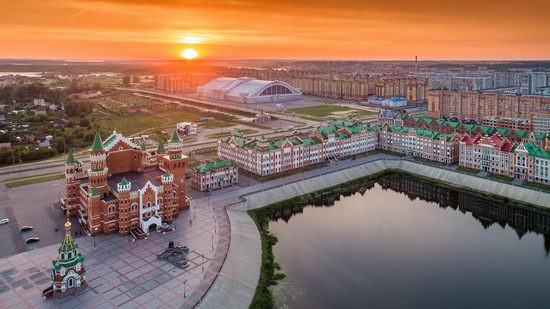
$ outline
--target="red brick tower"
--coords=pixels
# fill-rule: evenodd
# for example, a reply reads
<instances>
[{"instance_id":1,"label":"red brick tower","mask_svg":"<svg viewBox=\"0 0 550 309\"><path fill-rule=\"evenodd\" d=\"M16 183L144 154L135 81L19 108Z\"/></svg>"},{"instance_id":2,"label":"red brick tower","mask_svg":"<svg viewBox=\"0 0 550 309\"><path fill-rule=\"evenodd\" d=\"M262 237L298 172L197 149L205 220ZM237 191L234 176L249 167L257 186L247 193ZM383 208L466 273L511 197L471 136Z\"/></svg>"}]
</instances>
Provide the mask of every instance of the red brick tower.
<instances>
[{"instance_id":1,"label":"red brick tower","mask_svg":"<svg viewBox=\"0 0 550 309\"><path fill-rule=\"evenodd\" d=\"M123 177L120 183L117 184L117 192L119 204L118 203L119 215L119 234L127 234L130 229L130 214L131 216L130 207L130 199L131 183L129 182Z\"/></svg>"},{"instance_id":2,"label":"red brick tower","mask_svg":"<svg viewBox=\"0 0 550 309\"><path fill-rule=\"evenodd\" d=\"M163 216L164 221L171 223L175 216L177 211L176 206L173 202L173 196L170 194L166 194L164 199L161 205L161 209ZM166 171L162 176L161 180L163 184L164 190L166 192L171 192L173 189L173 183L174 177L170 172Z\"/></svg>"},{"instance_id":3,"label":"red brick tower","mask_svg":"<svg viewBox=\"0 0 550 309\"><path fill-rule=\"evenodd\" d=\"M102 196L108 192L109 188L107 187L107 183L108 169L106 165L106 153L103 146L99 132L96 133L92 146L91 150L90 159L91 168L88 172L89 180L89 187L96 187Z\"/></svg>"},{"instance_id":4,"label":"red brick tower","mask_svg":"<svg viewBox=\"0 0 550 309\"><path fill-rule=\"evenodd\" d=\"M76 214L78 210L80 203L79 198L79 182L76 178L83 173L82 168L82 163L75 159L71 148L69 151L67 159L65 163L66 194L66 200L65 198L64 208L67 216L71 216Z\"/></svg>"},{"instance_id":5,"label":"red brick tower","mask_svg":"<svg viewBox=\"0 0 550 309\"><path fill-rule=\"evenodd\" d=\"M164 161L164 166L166 170L170 172L173 176L173 182L176 195L174 197L177 204L182 208L186 207L185 186L185 181L187 161L187 157L183 155L183 145L177 133L177 130L175 130L168 144L168 159Z\"/></svg>"}]
</instances>

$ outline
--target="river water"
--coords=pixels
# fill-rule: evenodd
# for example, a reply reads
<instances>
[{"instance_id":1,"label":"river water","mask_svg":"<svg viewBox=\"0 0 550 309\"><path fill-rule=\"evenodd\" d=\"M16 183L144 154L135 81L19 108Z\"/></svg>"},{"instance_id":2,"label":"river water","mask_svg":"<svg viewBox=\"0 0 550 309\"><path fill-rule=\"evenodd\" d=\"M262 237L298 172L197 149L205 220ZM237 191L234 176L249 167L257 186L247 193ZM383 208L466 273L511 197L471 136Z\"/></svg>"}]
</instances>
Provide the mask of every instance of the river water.
<instances>
[{"instance_id":1,"label":"river water","mask_svg":"<svg viewBox=\"0 0 550 309\"><path fill-rule=\"evenodd\" d=\"M530 211L510 203L506 204L422 182L406 176L387 175L374 182L364 183L355 193L344 196L329 197L315 202L316 205L297 206L271 214L270 231L280 239L273 249L276 259L287 276L273 290L276 307L281 308L550 308L550 212Z\"/></svg>"}]
</instances>

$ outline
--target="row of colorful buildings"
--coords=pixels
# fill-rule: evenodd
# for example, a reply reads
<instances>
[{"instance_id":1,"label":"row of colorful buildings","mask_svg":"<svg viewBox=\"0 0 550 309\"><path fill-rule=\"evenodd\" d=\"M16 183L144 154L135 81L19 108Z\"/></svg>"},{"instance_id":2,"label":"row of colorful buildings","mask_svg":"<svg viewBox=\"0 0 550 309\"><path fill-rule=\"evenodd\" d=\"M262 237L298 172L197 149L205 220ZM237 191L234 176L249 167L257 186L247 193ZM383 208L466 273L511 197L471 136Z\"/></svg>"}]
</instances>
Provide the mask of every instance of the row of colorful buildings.
<instances>
[{"instance_id":1,"label":"row of colorful buildings","mask_svg":"<svg viewBox=\"0 0 550 309\"><path fill-rule=\"evenodd\" d=\"M481 125L473 125L431 118L409 117L401 120L401 124L368 125L348 120L333 120L326 126L319 127L307 133L298 133L281 139L269 140L265 138L246 138L239 134L234 134L218 141L217 155L220 159L233 162L236 166L256 175L265 176L282 173L326 161L379 149L446 164L454 164L458 163L462 166L504 176L519 178L526 181L549 184L548 169L550 162L550 134L543 134L505 128L494 128Z\"/></svg>"},{"instance_id":2,"label":"row of colorful buildings","mask_svg":"<svg viewBox=\"0 0 550 309\"><path fill-rule=\"evenodd\" d=\"M313 72L246 69L248 68L226 68L215 72L205 73L193 73L163 74L155 76L155 88L174 93L190 93L195 92L201 86L218 77L233 77L237 78L248 77L255 78L259 80L269 80L285 82L294 87L299 89L303 94L323 97L363 101L372 96L383 98L403 97L410 103L425 103L428 99L428 79L408 76L386 76L382 75L364 76L337 76L322 74L317 74Z\"/></svg>"},{"instance_id":3,"label":"row of colorful buildings","mask_svg":"<svg viewBox=\"0 0 550 309\"><path fill-rule=\"evenodd\" d=\"M546 133L550 131L550 96L545 96L510 94L506 94L476 91L452 91L439 90L428 92L428 112L430 116L439 118L444 117L455 118L461 120L473 120L484 125L532 131L539 133Z\"/></svg>"}]
</instances>

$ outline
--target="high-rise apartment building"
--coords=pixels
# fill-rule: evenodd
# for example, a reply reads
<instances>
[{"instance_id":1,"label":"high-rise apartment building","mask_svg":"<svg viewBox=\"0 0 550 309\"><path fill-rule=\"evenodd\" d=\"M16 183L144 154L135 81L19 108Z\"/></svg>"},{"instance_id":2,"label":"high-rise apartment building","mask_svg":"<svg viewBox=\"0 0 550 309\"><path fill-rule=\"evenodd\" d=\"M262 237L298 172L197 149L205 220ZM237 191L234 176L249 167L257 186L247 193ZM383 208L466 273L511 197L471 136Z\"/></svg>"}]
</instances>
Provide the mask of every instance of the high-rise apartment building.
<instances>
[{"instance_id":1,"label":"high-rise apartment building","mask_svg":"<svg viewBox=\"0 0 550 309\"><path fill-rule=\"evenodd\" d=\"M430 91L428 95L428 114L433 117L454 117L460 119L473 120L481 123L484 118L491 117L522 119L529 119L531 112L538 111L550 112L550 97L513 94L503 94L483 92L464 92L437 90L435 91Z\"/></svg>"}]
</instances>

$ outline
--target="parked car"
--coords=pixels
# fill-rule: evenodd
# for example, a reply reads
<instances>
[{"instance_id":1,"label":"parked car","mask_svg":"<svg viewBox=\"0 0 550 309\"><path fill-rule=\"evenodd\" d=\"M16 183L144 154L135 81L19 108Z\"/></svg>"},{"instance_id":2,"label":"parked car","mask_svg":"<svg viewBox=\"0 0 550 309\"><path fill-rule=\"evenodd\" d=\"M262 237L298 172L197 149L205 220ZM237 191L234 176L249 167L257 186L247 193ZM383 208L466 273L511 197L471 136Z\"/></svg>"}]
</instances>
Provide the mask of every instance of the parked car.
<instances>
[{"instance_id":1,"label":"parked car","mask_svg":"<svg viewBox=\"0 0 550 309\"><path fill-rule=\"evenodd\" d=\"M0 220L0 225L9 223L10 222L9 219L5 218Z\"/></svg>"},{"instance_id":2,"label":"parked car","mask_svg":"<svg viewBox=\"0 0 550 309\"><path fill-rule=\"evenodd\" d=\"M33 227L31 226L24 226L20 228L20 231L23 232L29 231L33 230Z\"/></svg>"},{"instance_id":3,"label":"parked car","mask_svg":"<svg viewBox=\"0 0 550 309\"><path fill-rule=\"evenodd\" d=\"M39 241L41 239L38 237L29 237L26 241L27 244Z\"/></svg>"}]
</instances>

